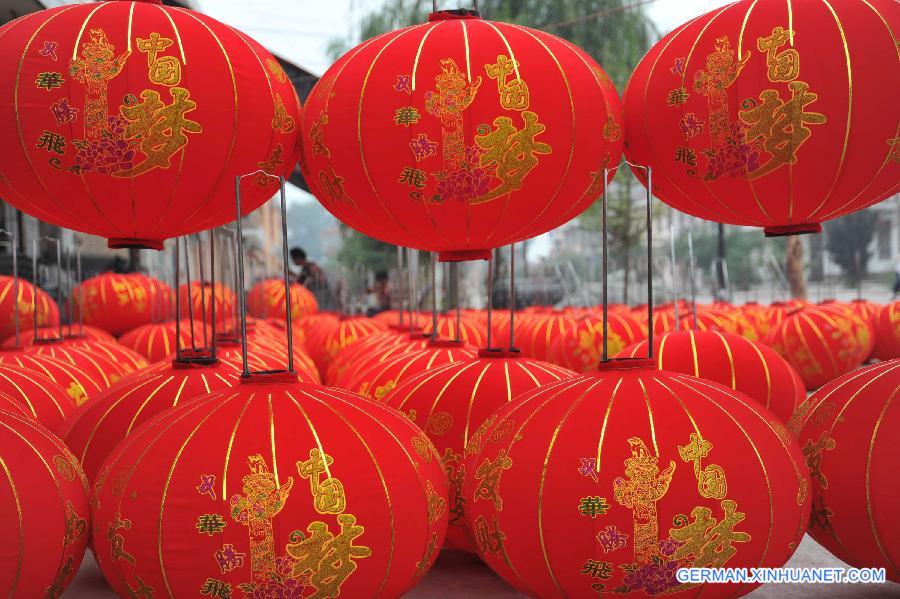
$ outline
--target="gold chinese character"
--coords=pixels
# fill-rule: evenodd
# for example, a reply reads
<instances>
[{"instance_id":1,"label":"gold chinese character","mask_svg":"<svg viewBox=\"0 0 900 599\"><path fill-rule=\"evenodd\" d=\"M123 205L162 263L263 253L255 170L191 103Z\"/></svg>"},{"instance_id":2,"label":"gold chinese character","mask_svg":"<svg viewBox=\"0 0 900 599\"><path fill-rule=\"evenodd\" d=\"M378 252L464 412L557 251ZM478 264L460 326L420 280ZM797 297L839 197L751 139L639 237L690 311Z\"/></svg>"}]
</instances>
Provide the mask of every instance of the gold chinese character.
<instances>
[{"instance_id":1,"label":"gold chinese character","mask_svg":"<svg viewBox=\"0 0 900 599\"><path fill-rule=\"evenodd\" d=\"M497 63L485 66L488 77L497 81L501 107L510 110L526 110L530 103L528 86L520 77L518 72L519 62L504 55L497 55ZM511 80L507 78L515 72L515 76Z\"/></svg>"},{"instance_id":2,"label":"gold chinese character","mask_svg":"<svg viewBox=\"0 0 900 599\"><path fill-rule=\"evenodd\" d=\"M766 90L761 93L761 103L748 110L739 111L739 117L747 125L746 140L751 142L759 138L763 139L763 147L772 157L764 164L749 174L749 178L754 179L770 173L785 164L794 164L797 160L796 154L800 147L811 135L811 131L805 124L822 124L828 121L824 114L805 111L806 106L817 99L817 94L808 91L808 85L802 81L794 81L789 84L792 95L790 101L784 102L776 90Z\"/></svg>"},{"instance_id":3,"label":"gold chinese character","mask_svg":"<svg viewBox=\"0 0 900 599\"><path fill-rule=\"evenodd\" d=\"M353 544L356 539L364 533L364 527L356 525L356 517L351 514L342 514L336 517L342 531L336 536L330 532L326 523L318 521L311 522L307 528L309 535L295 533L291 539L299 538L299 542L288 544L286 548L288 554L294 559L293 577L308 575L311 586L317 590L308 599L329 599L339 596L341 587L346 579L358 568L354 560L368 557L373 553L369 547Z\"/></svg>"},{"instance_id":4,"label":"gold chinese character","mask_svg":"<svg viewBox=\"0 0 900 599\"><path fill-rule=\"evenodd\" d=\"M153 32L148 39L136 38L136 43L139 51L147 53L147 57L150 80L154 83L169 86L177 85L181 80L181 64L175 56L157 56L160 52L174 44L172 39L161 37L159 33Z\"/></svg>"},{"instance_id":5,"label":"gold chinese character","mask_svg":"<svg viewBox=\"0 0 900 599\"><path fill-rule=\"evenodd\" d=\"M546 126L538 122L538 115L529 111L522 112L525 125L521 130L516 129L510 117L497 117L493 122L495 129L483 135L476 135L475 142L484 152L480 161L481 166L496 165L496 176L503 182L486 194L472 200L472 204L485 203L521 188L523 180L537 166L539 161L536 155L546 155L552 152L551 146L545 143L536 141L536 137L546 130Z\"/></svg>"},{"instance_id":6,"label":"gold chinese character","mask_svg":"<svg viewBox=\"0 0 900 599\"><path fill-rule=\"evenodd\" d=\"M272 126L273 130L284 133L288 133L293 131L295 127L295 119L289 115L285 107L280 93L276 93L274 97L275 106L274 110L274 114L272 122Z\"/></svg>"},{"instance_id":7,"label":"gold chinese character","mask_svg":"<svg viewBox=\"0 0 900 599\"><path fill-rule=\"evenodd\" d=\"M795 80L799 74L800 60L798 51L792 48L778 53L778 49L793 39L794 32L778 26L774 28L770 36L758 38L757 43L758 49L767 53L766 59L768 67L768 79L773 82L785 82Z\"/></svg>"},{"instance_id":8,"label":"gold chinese character","mask_svg":"<svg viewBox=\"0 0 900 599\"><path fill-rule=\"evenodd\" d=\"M689 556L694 556L691 567L723 567L737 551L732 543L751 541L751 537L748 533L734 531L734 527L745 519L745 514L736 510L736 502L732 500L722 500L721 505L725 515L719 523L711 515L711 509L704 507L695 507L691 513L693 521L679 528L671 528L669 532L672 538L683 543L675 552L671 559L679 561Z\"/></svg>"},{"instance_id":9,"label":"gold chinese character","mask_svg":"<svg viewBox=\"0 0 900 599\"><path fill-rule=\"evenodd\" d=\"M311 492L314 497L314 506L317 512L324 514L338 514L344 511L346 504L346 500L342 483L331 475L327 468L333 463L333 457L323 453L317 448L312 448L309 454L309 460L297 462L298 472L302 478L309 479ZM323 473L327 478L322 480Z\"/></svg>"},{"instance_id":10,"label":"gold chinese character","mask_svg":"<svg viewBox=\"0 0 900 599\"><path fill-rule=\"evenodd\" d=\"M189 140L185 133L199 133L204 131L199 123L187 119L185 115L196 109L197 103L190 99L189 90L175 86L169 90L172 102L169 106L162 102L158 91L146 89L140 94L143 101L133 105L122 106L119 111L129 122L124 135L128 138L139 138L141 151L147 156L143 162L129 169L116 172L115 176L126 177L138 176L155 168L168 168L172 156L187 145Z\"/></svg>"},{"instance_id":11,"label":"gold chinese character","mask_svg":"<svg viewBox=\"0 0 900 599\"><path fill-rule=\"evenodd\" d=\"M502 472L509 469L512 465L512 460L508 458L506 449L502 449L497 455L496 459L492 462L489 458L485 458L481 465L476 469L475 476L478 484L474 492L474 500L490 500L498 511L502 509L502 499L498 493L497 490Z\"/></svg>"}]
</instances>

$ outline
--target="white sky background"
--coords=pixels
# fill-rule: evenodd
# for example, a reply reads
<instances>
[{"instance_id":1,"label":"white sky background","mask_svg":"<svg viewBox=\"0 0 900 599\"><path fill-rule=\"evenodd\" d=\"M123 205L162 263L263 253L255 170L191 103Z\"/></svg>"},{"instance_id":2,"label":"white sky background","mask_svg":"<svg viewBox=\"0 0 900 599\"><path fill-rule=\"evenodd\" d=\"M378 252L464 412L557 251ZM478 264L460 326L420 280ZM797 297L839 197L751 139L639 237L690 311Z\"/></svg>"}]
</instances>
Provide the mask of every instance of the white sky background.
<instances>
[{"instance_id":1,"label":"white sky background","mask_svg":"<svg viewBox=\"0 0 900 599\"><path fill-rule=\"evenodd\" d=\"M348 37L355 32L354 24L373 9L392 0L194 0L202 12L244 31L272 51L317 75L322 75L331 63L326 50L331 39ZM644 7L663 35L682 23L713 9L727 4L731 0L657 0ZM529 255L536 257L549 252L553 233L538 238L531 244ZM316 202L313 197L296 187L288 185L288 198L293 201ZM460 3L442 0L437 3L440 8L453 8L472 4L469 0L464 0Z\"/></svg>"}]
</instances>

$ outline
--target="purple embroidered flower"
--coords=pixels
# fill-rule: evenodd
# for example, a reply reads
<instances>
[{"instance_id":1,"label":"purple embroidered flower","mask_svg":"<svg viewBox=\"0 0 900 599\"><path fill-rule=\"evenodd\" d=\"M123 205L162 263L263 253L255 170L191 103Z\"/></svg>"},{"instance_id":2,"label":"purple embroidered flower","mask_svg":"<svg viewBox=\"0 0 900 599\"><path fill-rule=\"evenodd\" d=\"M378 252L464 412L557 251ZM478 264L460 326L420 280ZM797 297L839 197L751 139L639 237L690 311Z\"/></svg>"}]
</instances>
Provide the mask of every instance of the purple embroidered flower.
<instances>
[{"instance_id":1,"label":"purple embroidered flower","mask_svg":"<svg viewBox=\"0 0 900 599\"><path fill-rule=\"evenodd\" d=\"M665 557L670 559L677 549L681 547L684 543L675 539L669 537L658 542L658 546L660 553Z\"/></svg>"},{"instance_id":2,"label":"purple embroidered flower","mask_svg":"<svg viewBox=\"0 0 900 599\"><path fill-rule=\"evenodd\" d=\"M625 575L622 583L626 585L633 591L643 589L650 595L657 595L679 584L675 576L680 562L674 561L658 563L651 562L640 565L636 570Z\"/></svg>"},{"instance_id":3,"label":"purple embroidered flower","mask_svg":"<svg viewBox=\"0 0 900 599\"><path fill-rule=\"evenodd\" d=\"M732 124L730 133L726 140L726 144L710 152L707 178L716 179L725 174L735 177L746 176L758 168L760 154L757 144L746 142L745 131L740 125Z\"/></svg>"},{"instance_id":4,"label":"purple embroidered flower","mask_svg":"<svg viewBox=\"0 0 900 599\"><path fill-rule=\"evenodd\" d=\"M297 579L288 579L281 581L273 579L268 581L265 585L257 585L249 596L252 599L301 599L303 595L305 588Z\"/></svg>"},{"instance_id":5,"label":"purple embroidered flower","mask_svg":"<svg viewBox=\"0 0 900 599\"><path fill-rule=\"evenodd\" d=\"M77 140L73 142L77 149L75 160L77 165L82 172L94 172L99 174L110 175L132 167L135 154L136 141L124 139L125 130L127 123L120 115L108 117L107 128L99 139Z\"/></svg>"}]
</instances>

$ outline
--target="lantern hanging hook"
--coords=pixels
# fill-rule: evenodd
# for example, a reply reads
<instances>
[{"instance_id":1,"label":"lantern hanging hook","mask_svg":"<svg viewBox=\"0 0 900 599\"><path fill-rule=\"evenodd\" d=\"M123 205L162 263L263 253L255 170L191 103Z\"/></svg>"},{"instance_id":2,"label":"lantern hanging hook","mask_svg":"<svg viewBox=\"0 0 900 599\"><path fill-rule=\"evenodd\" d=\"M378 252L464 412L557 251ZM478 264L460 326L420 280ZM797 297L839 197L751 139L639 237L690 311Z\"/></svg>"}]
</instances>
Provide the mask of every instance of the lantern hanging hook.
<instances>
[{"instance_id":1,"label":"lantern hanging hook","mask_svg":"<svg viewBox=\"0 0 900 599\"><path fill-rule=\"evenodd\" d=\"M274 175L262 169L258 169L247 174L235 176L235 194L238 261L237 259L239 288L236 290L239 304L241 327L242 367L242 379L248 379L255 374L276 374L286 372L290 374L295 374L294 365L292 317L292 302L290 290L290 280L289 267L286 196L286 180L284 176ZM247 324L242 220L243 216L241 204L241 179L255 176L260 176L278 180L280 195L281 225L282 257L282 271L285 295L286 330L287 342L287 371L273 371L251 372L249 368L248 355Z\"/></svg>"},{"instance_id":2,"label":"lantern hanging hook","mask_svg":"<svg viewBox=\"0 0 900 599\"><path fill-rule=\"evenodd\" d=\"M62 306L62 244L61 240L55 237L48 236L33 238L32 247L33 254L32 256L34 288L32 295L32 308L34 339L35 344L42 341L48 342L63 341L63 336L62 319L60 318L58 322L58 335L55 339L49 337L44 340L39 339L38 329L37 306L38 253L38 243L43 240L56 244L57 264L57 302L58 306Z\"/></svg>"},{"instance_id":3,"label":"lantern hanging hook","mask_svg":"<svg viewBox=\"0 0 900 599\"><path fill-rule=\"evenodd\" d=\"M13 279L14 317L15 343L16 348L20 347L20 317L19 294L20 284L19 286L18 267L17 244L17 238L15 234L4 229L0 229L0 235L7 236L7 241L3 242L11 247ZM32 292L37 292L35 287Z\"/></svg>"},{"instance_id":4,"label":"lantern hanging hook","mask_svg":"<svg viewBox=\"0 0 900 599\"><path fill-rule=\"evenodd\" d=\"M691 308L693 325L693 329L697 329L698 325L696 293L695 274L695 261L693 249L692 234L689 230L687 236L689 259L689 276L690 286Z\"/></svg>"},{"instance_id":5,"label":"lantern hanging hook","mask_svg":"<svg viewBox=\"0 0 900 599\"><path fill-rule=\"evenodd\" d=\"M603 192L601 201L602 223L602 324L603 333L601 361L606 362L610 361L608 353L608 197L610 173L618 170L622 163L627 164L633 168L646 170L647 174L646 197L647 263L648 355L648 359L653 359L653 336L654 332L653 313L653 281L652 208L652 167L637 164L622 160L620 164L612 168L604 167L603 172Z\"/></svg>"},{"instance_id":6,"label":"lantern hanging hook","mask_svg":"<svg viewBox=\"0 0 900 599\"><path fill-rule=\"evenodd\" d=\"M678 282L676 256L674 216L670 215L669 229L670 237L669 241L670 247L671 272L672 280L672 300L674 312L674 327L677 332L680 328L680 322L679 305L680 299L678 291Z\"/></svg>"}]
</instances>

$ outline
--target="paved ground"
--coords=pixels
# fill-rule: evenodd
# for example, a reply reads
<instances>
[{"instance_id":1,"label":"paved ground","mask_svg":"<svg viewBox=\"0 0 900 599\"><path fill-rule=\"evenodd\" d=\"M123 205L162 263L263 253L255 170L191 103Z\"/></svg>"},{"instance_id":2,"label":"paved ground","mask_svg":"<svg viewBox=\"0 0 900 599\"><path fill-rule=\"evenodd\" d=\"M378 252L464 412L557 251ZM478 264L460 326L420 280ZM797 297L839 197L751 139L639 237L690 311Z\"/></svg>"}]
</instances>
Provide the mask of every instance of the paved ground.
<instances>
[{"instance_id":1,"label":"paved ground","mask_svg":"<svg viewBox=\"0 0 900 599\"><path fill-rule=\"evenodd\" d=\"M475 557L461 552L445 551L420 585L405 596L409 599L470 599L474 598L509 599L525 597L513 590L494 574ZM900 598L900 585L892 583L881 585L767 585L759 588L750 595L753 599L794 599L798 598L835 599L877 599ZM115 595L106 585L92 557L88 554L81 569L62 599L114 599ZM787 565L791 567L820 567L845 565L806 536L798 551Z\"/></svg>"}]
</instances>

